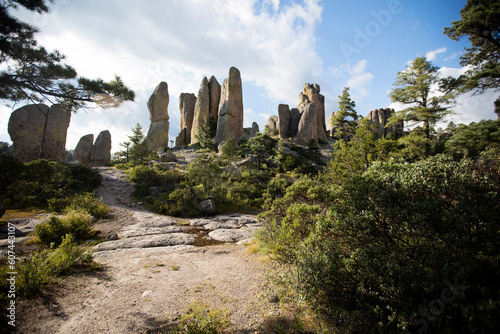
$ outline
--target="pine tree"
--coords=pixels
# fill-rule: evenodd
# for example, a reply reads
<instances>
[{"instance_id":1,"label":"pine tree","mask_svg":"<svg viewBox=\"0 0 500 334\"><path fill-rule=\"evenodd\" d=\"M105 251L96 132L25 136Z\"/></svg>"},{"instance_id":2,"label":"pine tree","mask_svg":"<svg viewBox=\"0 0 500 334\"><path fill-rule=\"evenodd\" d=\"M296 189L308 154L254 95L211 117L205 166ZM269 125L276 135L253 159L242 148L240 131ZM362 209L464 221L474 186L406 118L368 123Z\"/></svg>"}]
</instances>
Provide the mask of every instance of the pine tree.
<instances>
[{"instance_id":1,"label":"pine tree","mask_svg":"<svg viewBox=\"0 0 500 334\"><path fill-rule=\"evenodd\" d=\"M356 105L354 101L350 99L349 91L349 87L344 87L342 94L338 96L339 100L339 110L333 115L331 123L332 126L335 131L333 137L346 140L354 135L357 126L358 116L355 110Z\"/></svg>"},{"instance_id":2,"label":"pine tree","mask_svg":"<svg viewBox=\"0 0 500 334\"><path fill-rule=\"evenodd\" d=\"M417 57L410 66L406 66L406 69L397 74L397 79L390 93L391 100L408 106L407 108L397 112L390 120L389 125L393 125L401 120L411 123L410 125L422 124L425 137L430 139L431 126L451 113L450 106L455 96L454 92L448 90L444 86L443 80L439 78L438 73L439 67L433 65L424 57ZM435 86L439 86L437 91L432 90Z\"/></svg>"},{"instance_id":3,"label":"pine tree","mask_svg":"<svg viewBox=\"0 0 500 334\"><path fill-rule=\"evenodd\" d=\"M444 29L444 33L451 39L457 41L466 36L468 36L471 47L465 49L465 53L461 56L461 64L470 68L466 75L462 77L457 81L462 91L473 91L480 94L487 89L498 89L500 86L500 3L496 0L468 0L467 3L460 12L461 16L460 20L452 22L452 26ZM495 103L495 111L500 118L500 97Z\"/></svg>"},{"instance_id":4,"label":"pine tree","mask_svg":"<svg viewBox=\"0 0 500 334\"><path fill-rule=\"evenodd\" d=\"M136 94L126 86L117 75L114 80L107 82L101 79L90 79L78 76L74 68L64 63L64 56L57 51L49 52L43 46L39 46L35 38L37 28L21 21L12 15L12 10L20 7L40 13L47 13L49 9L46 0L3 0L0 4L0 72L0 99L9 100L15 102L23 101L40 102L46 101L61 104L64 109L73 111L94 102L104 107L115 107L124 100L134 100Z\"/></svg>"},{"instance_id":5,"label":"pine tree","mask_svg":"<svg viewBox=\"0 0 500 334\"><path fill-rule=\"evenodd\" d=\"M137 122L135 126L132 130L132 136L128 136L130 140L131 144L129 151L129 155L130 161L137 165L144 164L148 159L152 152L149 149L146 143L146 138L142 131L142 126Z\"/></svg>"}]
</instances>

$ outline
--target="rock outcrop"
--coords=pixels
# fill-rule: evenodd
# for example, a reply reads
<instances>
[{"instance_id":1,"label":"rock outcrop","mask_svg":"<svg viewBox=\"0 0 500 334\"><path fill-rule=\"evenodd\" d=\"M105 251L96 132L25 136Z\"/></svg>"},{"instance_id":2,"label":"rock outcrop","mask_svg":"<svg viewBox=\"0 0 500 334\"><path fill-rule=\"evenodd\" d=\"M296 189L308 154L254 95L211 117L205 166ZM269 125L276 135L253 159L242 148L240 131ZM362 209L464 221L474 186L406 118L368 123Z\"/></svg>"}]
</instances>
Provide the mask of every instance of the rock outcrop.
<instances>
[{"instance_id":1,"label":"rock outcrop","mask_svg":"<svg viewBox=\"0 0 500 334\"><path fill-rule=\"evenodd\" d=\"M58 161L66 161L66 155L65 148L67 132L70 123L71 113L63 109L58 105L53 105L49 107L43 104L32 104L17 109L11 114L8 125L8 132L13 142L14 152L14 156L26 162L39 159L46 159Z\"/></svg>"},{"instance_id":2,"label":"rock outcrop","mask_svg":"<svg viewBox=\"0 0 500 334\"><path fill-rule=\"evenodd\" d=\"M298 97L298 107L290 109L289 105L281 104L278 107L278 117L274 116L269 117L267 125L269 129L278 129L280 138L287 139L292 138L296 144L307 146L311 139L326 142L328 139L325 118L325 97L319 93L320 89L319 85L306 83L303 90Z\"/></svg>"},{"instance_id":3,"label":"rock outcrop","mask_svg":"<svg viewBox=\"0 0 500 334\"><path fill-rule=\"evenodd\" d=\"M191 143L193 144L197 142L196 136L199 132L200 128L207 125L210 117L210 91L208 85L209 83L207 77L204 77L202 81L198 92L198 96L196 102L194 110L194 116L191 133Z\"/></svg>"},{"instance_id":4,"label":"rock outcrop","mask_svg":"<svg viewBox=\"0 0 500 334\"><path fill-rule=\"evenodd\" d=\"M379 137L385 137L391 134L395 139L403 134L404 127L404 123L402 120L393 126L387 127L386 126L390 117L395 113L394 109L390 108L381 108L379 109L375 109L370 111L367 116L368 119L375 124L377 133Z\"/></svg>"},{"instance_id":5,"label":"rock outcrop","mask_svg":"<svg viewBox=\"0 0 500 334\"><path fill-rule=\"evenodd\" d=\"M217 131L215 139L215 145L232 138L236 144L243 134L243 106L242 87L240 71L236 67L231 67L228 76L224 81L222 87L221 96L218 113Z\"/></svg>"},{"instance_id":6,"label":"rock outcrop","mask_svg":"<svg viewBox=\"0 0 500 334\"><path fill-rule=\"evenodd\" d=\"M274 130L278 129L278 125L279 119L278 121L278 116L276 116L272 115L271 117L270 115L267 121L266 126L268 130Z\"/></svg>"},{"instance_id":7,"label":"rock outcrop","mask_svg":"<svg viewBox=\"0 0 500 334\"><path fill-rule=\"evenodd\" d=\"M181 131L176 139L176 146L185 146L191 144L191 132L193 123L195 106L197 100L196 96L192 93L181 93L179 97L180 124Z\"/></svg>"},{"instance_id":8,"label":"rock outcrop","mask_svg":"<svg viewBox=\"0 0 500 334\"><path fill-rule=\"evenodd\" d=\"M213 117L216 121L218 118L218 111L220 102L221 94L221 86L217 80L214 76L211 76L210 80L208 84L209 90L209 117Z\"/></svg>"},{"instance_id":9,"label":"rock outcrop","mask_svg":"<svg viewBox=\"0 0 500 334\"><path fill-rule=\"evenodd\" d=\"M100 132L92 148L91 155L91 163L93 167L105 166L110 161L111 155L111 135L108 129Z\"/></svg>"},{"instance_id":10,"label":"rock outcrop","mask_svg":"<svg viewBox=\"0 0 500 334\"><path fill-rule=\"evenodd\" d=\"M297 134L294 138L294 142L299 145L307 146L311 139L315 139L318 140L318 130L317 126L318 122L317 120L318 118L317 105L314 103L306 103L300 106L299 110L301 114L300 122L299 122Z\"/></svg>"},{"instance_id":11,"label":"rock outcrop","mask_svg":"<svg viewBox=\"0 0 500 334\"><path fill-rule=\"evenodd\" d=\"M148 111L149 109L151 123L147 134L146 141L149 149L155 151L163 147L168 147L168 138L169 122L168 107L169 101L168 86L166 82L161 82L156 88L147 103Z\"/></svg>"},{"instance_id":12,"label":"rock outcrop","mask_svg":"<svg viewBox=\"0 0 500 334\"><path fill-rule=\"evenodd\" d=\"M303 88L303 92L299 93L298 100L298 108L301 114L303 114L304 110L312 110L307 105L312 103L315 105L314 109L316 114L315 118L316 124L308 124L307 129L311 128L310 132L311 138L306 138L302 134L300 141L302 141L302 138L308 141L311 139L321 140L326 142L328 138L327 137L325 115L325 100L324 96L320 94L320 86L317 84L313 84L305 83ZM299 135L300 133L300 125L299 127Z\"/></svg>"},{"instance_id":13,"label":"rock outcrop","mask_svg":"<svg viewBox=\"0 0 500 334\"><path fill-rule=\"evenodd\" d=\"M255 122L253 122L251 128L244 128L243 130L243 134L242 139L246 141L256 136L259 131L259 127L257 123Z\"/></svg>"},{"instance_id":14,"label":"rock outcrop","mask_svg":"<svg viewBox=\"0 0 500 334\"><path fill-rule=\"evenodd\" d=\"M89 134L80 138L80 139L74 151L73 156L74 160L80 162L85 165L90 166L91 164L91 156L93 145L94 140L94 136L93 134Z\"/></svg>"}]
</instances>

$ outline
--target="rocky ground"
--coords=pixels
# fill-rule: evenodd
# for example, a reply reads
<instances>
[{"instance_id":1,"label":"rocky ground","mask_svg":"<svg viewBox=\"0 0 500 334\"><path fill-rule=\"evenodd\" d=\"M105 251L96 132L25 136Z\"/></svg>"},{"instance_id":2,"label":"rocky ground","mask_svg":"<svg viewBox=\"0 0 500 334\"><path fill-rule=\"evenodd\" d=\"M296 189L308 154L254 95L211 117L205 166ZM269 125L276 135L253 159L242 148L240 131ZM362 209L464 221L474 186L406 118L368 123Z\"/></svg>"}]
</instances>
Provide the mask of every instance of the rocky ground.
<instances>
[{"instance_id":1,"label":"rocky ground","mask_svg":"<svg viewBox=\"0 0 500 334\"><path fill-rule=\"evenodd\" d=\"M270 324L287 318L276 303L270 303L267 275L269 264L262 256L249 253L247 243L259 226L257 218L251 215L228 215L202 219L184 220L159 215L149 212L130 198L134 186L125 179L124 173L113 168L99 168L104 182L98 190L99 194L112 209L114 218L97 222L96 227L105 235L117 234L118 238L95 245L95 261L101 265L101 270L78 273L57 282L47 293L32 300L22 301L17 313L17 333L130 333L161 332L177 322L188 306L194 302L205 304L212 308L227 310L231 316L230 333L272 333Z\"/></svg>"}]
</instances>

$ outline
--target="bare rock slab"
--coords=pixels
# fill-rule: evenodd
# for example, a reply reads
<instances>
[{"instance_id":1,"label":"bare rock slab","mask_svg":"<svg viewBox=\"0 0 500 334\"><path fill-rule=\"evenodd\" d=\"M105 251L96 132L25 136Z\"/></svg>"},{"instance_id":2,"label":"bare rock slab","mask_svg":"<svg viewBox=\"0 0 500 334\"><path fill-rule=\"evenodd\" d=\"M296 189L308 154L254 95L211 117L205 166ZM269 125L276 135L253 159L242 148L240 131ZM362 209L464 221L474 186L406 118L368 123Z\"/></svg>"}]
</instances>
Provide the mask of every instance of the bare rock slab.
<instances>
[{"instance_id":1,"label":"bare rock slab","mask_svg":"<svg viewBox=\"0 0 500 334\"><path fill-rule=\"evenodd\" d=\"M235 242L243 240L252 237L253 232L248 230L236 229L219 229L209 233L209 236L213 239L218 241L227 242Z\"/></svg>"},{"instance_id":2,"label":"bare rock slab","mask_svg":"<svg viewBox=\"0 0 500 334\"><path fill-rule=\"evenodd\" d=\"M122 239L112 241L104 242L93 247L97 251L106 251L118 249L137 248L159 247L181 245L190 245L194 243L195 237L192 235L184 233L168 233L170 234L152 235Z\"/></svg>"}]
</instances>

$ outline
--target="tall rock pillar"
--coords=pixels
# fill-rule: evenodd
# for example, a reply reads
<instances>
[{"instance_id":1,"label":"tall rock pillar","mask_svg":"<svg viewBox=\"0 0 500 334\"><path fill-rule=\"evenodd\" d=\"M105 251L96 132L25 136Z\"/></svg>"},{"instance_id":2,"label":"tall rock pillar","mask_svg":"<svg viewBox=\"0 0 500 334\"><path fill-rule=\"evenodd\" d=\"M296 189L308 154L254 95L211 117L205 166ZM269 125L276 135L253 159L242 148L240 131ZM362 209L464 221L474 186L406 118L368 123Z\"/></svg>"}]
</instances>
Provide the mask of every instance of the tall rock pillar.
<instances>
[{"instance_id":1,"label":"tall rock pillar","mask_svg":"<svg viewBox=\"0 0 500 334\"><path fill-rule=\"evenodd\" d=\"M219 107L218 116L217 131L215 139L215 144L216 146L230 138L234 140L235 144L243 135L243 108L242 87L240 71L236 67L231 67L227 78L223 82Z\"/></svg>"},{"instance_id":2,"label":"tall rock pillar","mask_svg":"<svg viewBox=\"0 0 500 334\"><path fill-rule=\"evenodd\" d=\"M168 139L169 123L168 107L169 101L168 86L166 82L161 82L156 88L147 103L148 111L149 109L151 123L147 134L146 141L149 149L155 151L163 147L168 147L169 143Z\"/></svg>"}]
</instances>

